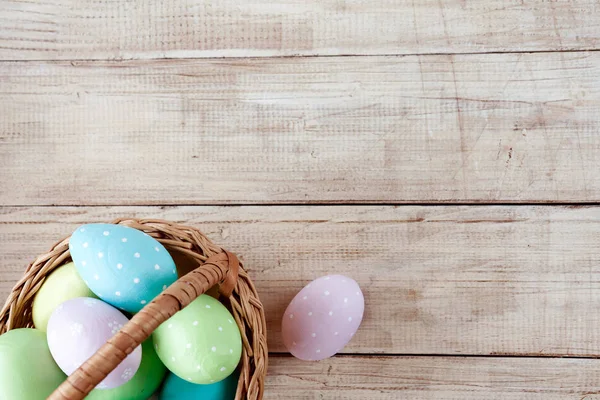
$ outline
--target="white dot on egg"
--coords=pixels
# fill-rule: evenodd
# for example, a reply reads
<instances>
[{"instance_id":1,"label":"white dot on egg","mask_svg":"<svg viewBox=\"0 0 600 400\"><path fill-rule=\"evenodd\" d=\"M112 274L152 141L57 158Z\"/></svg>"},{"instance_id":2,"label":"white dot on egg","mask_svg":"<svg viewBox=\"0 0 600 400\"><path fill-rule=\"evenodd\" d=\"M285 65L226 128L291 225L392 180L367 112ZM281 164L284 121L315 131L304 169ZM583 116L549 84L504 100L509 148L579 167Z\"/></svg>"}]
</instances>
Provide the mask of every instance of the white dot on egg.
<instances>
[{"instance_id":1,"label":"white dot on egg","mask_svg":"<svg viewBox=\"0 0 600 400\"><path fill-rule=\"evenodd\" d=\"M98 275L96 274L95 273L94 278L95 280L99 280L100 279Z\"/></svg>"},{"instance_id":2,"label":"white dot on egg","mask_svg":"<svg viewBox=\"0 0 600 400\"><path fill-rule=\"evenodd\" d=\"M311 335L314 339L316 337L316 333L312 333Z\"/></svg>"},{"instance_id":3,"label":"white dot on egg","mask_svg":"<svg viewBox=\"0 0 600 400\"><path fill-rule=\"evenodd\" d=\"M160 270L160 266L157 264L156 263L154 267L155 269L156 270Z\"/></svg>"},{"instance_id":4,"label":"white dot on egg","mask_svg":"<svg viewBox=\"0 0 600 400\"><path fill-rule=\"evenodd\" d=\"M351 322L352 321L352 317L349 317L348 320L348 322Z\"/></svg>"},{"instance_id":5,"label":"white dot on egg","mask_svg":"<svg viewBox=\"0 0 600 400\"><path fill-rule=\"evenodd\" d=\"M156 252L159 252L160 251L159 247L156 247L154 248Z\"/></svg>"},{"instance_id":6,"label":"white dot on egg","mask_svg":"<svg viewBox=\"0 0 600 400\"><path fill-rule=\"evenodd\" d=\"M210 382L213 383L216 381L213 379L211 379Z\"/></svg>"},{"instance_id":7,"label":"white dot on egg","mask_svg":"<svg viewBox=\"0 0 600 400\"><path fill-rule=\"evenodd\" d=\"M136 277L136 279L135 277L133 281L136 285L137 284L140 282L140 279Z\"/></svg>"},{"instance_id":8,"label":"white dot on egg","mask_svg":"<svg viewBox=\"0 0 600 400\"><path fill-rule=\"evenodd\" d=\"M116 291L115 294L117 296L121 296L121 293L118 291Z\"/></svg>"},{"instance_id":9,"label":"white dot on egg","mask_svg":"<svg viewBox=\"0 0 600 400\"><path fill-rule=\"evenodd\" d=\"M173 361L176 361L176 358L175 357L171 357L172 362Z\"/></svg>"},{"instance_id":10,"label":"white dot on egg","mask_svg":"<svg viewBox=\"0 0 600 400\"><path fill-rule=\"evenodd\" d=\"M101 252L100 252L97 254L98 258L103 258L104 256L105 255Z\"/></svg>"},{"instance_id":11,"label":"white dot on egg","mask_svg":"<svg viewBox=\"0 0 600 400\"><path fill-rule=\"evenodd\" d=\"M85 242L81 245L85 248L87 248L89 244L87 243L89 242Z\"/></svg>"},{"instance_id":12,"label":"white dot on egg","mask_svg":"<svg viewBox=\"0 0 600 400\"><path fill-rule=\"evenodd\" d=\"M167 285L163 285L163 288L161 289L166 290L167 289Z\"/></svg>"},{"instance_id":13,"label":"white dot on egg","mask_svg":"<svg viewBox=\"0 0 600 400\"><path fill-rule=\"evenodd\" d=\"M108 231L104 231L103 234L105 236L109 236L110 232Z\"/></svg>"},{"instance_id":14,"label":"white dot on egg","mask_svg":"<svg viewBox=\"0 0 600 400\"><path fill-rule=\"evenodd\" d=\"M199 366L198 364L196 367L197 370L200 370L201 368L200 364Z\"/></svg>"},{"instance_id":15,"label":"white dot on egg","mask_svg":"<svg viewBox=\"0 0 600 400\"><path fill-rule=\"evenodd\" d=\"M172 324L168 324L168 326L167 326L169 329L172 328L173 325Z\"/></svg>"},{"instance_id":16,"label":"white dot on egg","mask_svg":"<svg viewBox=\"0 0 600 400\"><path fill-rule=\"evenodd\" d=\"M357 290L356 295L359 296L360 294L359 290L358 292Z\"/></svg>"},{"instance_id":17,"label":"white dot on egg","mask_svg":"<svg viewBox=\"0 0 600 400\"><path fill-rule=\"evenodd\" d=\"M329 311L329 316L332 316L333 315L333 311Z\"/></svg>"},{"instance_id":18,"label":"white dot on egg","mask_svg":"<svg viewBox=\"0 0 600 400\"><path fill-rule=\"evenodd\" d=\"M303 300L306 300L307 298L307 296L305 296L304 295Z\"/></svg>"},{"instance_id":19,"label":"white dot on egg","mask_svg":"<svg viewBox=\"0 0 600 400\"><path fill-rule=\"evenodd\" d=\"M209 309L212 307L209 305L205 305L205 308Z\"/></svg>"},{"instance_id":20,"label":"white dot on egg","mask_svg":"<svg viewBox=\"0 0 600 400\"><path fill-rule=\"evenodd\" d=\"M142 300L140 303L143 305L147 303L146 300Z\"/></svg>"},{"instance_id":21,"label":"white dot on egg","mask_svg":"<svg viewBox=\"0 0 600 400\"><path fill-rule=\"evenodd\" d=\"M220 370L222 372L226 371L226 368L225 367L221 367Z\"/></svg>"},{"instance_id":22,"label":"white dot on egg","mask_svg":"<svg viewBox=\"0 0 600 400\"><path fill-rule=\"evenodd\" d=\"M291 319L295 318L294 317L294 314L290 314L289 317Z\"/></svg>"},{"instance_id":23,"label":"white dot on egg","mask_svg":"<svg viewBox=\"0 0 600 400\"><path fill-rule=\"evenodd\" d=\"M336 336L339 335L339 332L334 332L335 337Z\"/></svg>"},{"instance_id":24,"label":"white dot on egg","mask_svg":"<svg viewBox=\"0 0 600 400\"><path fill-rule=\"evenodd\" d=\"M85 230L86 229L82 228L81 227L80 232L84 233L82 232L85 232Z\"/></svg>"},{"instance_id":25,"label":"white dot on egg","mask_svg":"<svg viewBox=\"0 0 600 400\"><path fill-rule=\"evenodd\" d=\"M292 346L296 346L298 344L296 342L292 342Z\"/></svg>"},{"instance_id":26,"label":"white dot on egg","mask_svg":"<svg viewBox=\"0 0 600 400\"><path fill-rule=\"evenodd\" d=\"M126 243L128 239L124 237L124 238L121 239L121 241L125 243L125 241Z\"/></svg>"},{"instance_id":27,"label":"white dot on egg","mask_svg":"<svg viewBox=\"0 0 600 400\"><path fill-rule=\"evenodd\" d=\"M134 257L136 258L140 258L140 253L136 252L135 254L134 252Z\"/></svg>"},{"instance_id":28,"label":"white dot on egg","mask_svg":"<svg viewBox=\"0 0 600 400\"><path fill-rule=\"evenodd\" d=\"M324 293L327 297L330 293L329 291L325 291Z\"/></svg>"},{"instance_id":29,"label":"white dot on egg","mask_svg":"<svg viewBox=\"0 0 600 400\"><path fill-rule=\"evenodd\" d=\"M223 329L220 325L218 328L219 331L223 331Z\"/></svg>"},{"instance_id":30,"label":"white dot on egg","mask_svg":"<svg viewBox=\"0 0 600 400\"><path fill-rule=\"evenodd\" d=\"M197 326L198 325L198 321L194 321L193 324L193 326Z\"/></svg>"},{"instance_id":31,"label":"white dot on egg","mask_svg":"<svg viewBox=\"0 0 600 400\"><path fill-rule=\"evenodd\" d=\"M81 264L81 265L85 267L87 264L87 262L86 261L82 261Z\"/></svg>"},{"instance_id":32,"label":"white dot on egg","mask_svg":"<svg viewBox=\"0 0 600 400\"><path fill-rule=\"evenodd\" d=\"M123 268L123 266L120 262L118 265L117 263L117 269L119 269L119 270Z\"/></svg>"},{"instance_id":33,"label":"white dot on egg","mask_svg":"<svg viewBox=\"0 0 600 400\"><path fill-rule=\"evenodd\" d=\"M173 275L174 274L178 273L177 272L175 268L172 270Z\"/></svg>"},{"instance_id":34,"label":"white dot on egg","mask_svg":"<svg viewBox=\"0 0 600 400\"><path fill-rule=\"evenodd\" d=\"M228 322L231 324L234 322L230 319L228 319Z\"/></svg>"},{"instance_id":35,"label":"white dot on egg","mask_svg":"<svg viewBox=\"0 0 600 400\"><path fill-rule=\"evenodd\" d=\"M330 278L331 277L327 276L323 279L326 280L330 280Z\"/></svg>"},{"instance_id":36,"label":"white dot on egg","mask_svg":"<svg viewBox=\"0 0 600 400\"><path fill-rule=\"evenodd\" d=\"M232 354L233 353L233 349L229 349L229 353Z\"/></svg>"},{"instance_id":37,"label":"white dot on egg","mask_svg":"<svg viewBox=\"0 0 600 400\"><path fill-rule=\"evenodd\" d=\"M211 349L212 352L216 352L217 349L214 345Z\"/></svg>"},{"instance_id":38,"label":"white dot on egg","mask_svg":"<svg viewBox=\"0 0 600 400\"><path fill-rule=\"evenodd\" d=\"M191 343L187 343L186 346L187 349L190 349L191 347Z\"/></svg>"},{"instance_id":39,"label":"white dot on egg","mask_svg":"<svg viewBox=\"0 0 600 400\"><path fill-rule=\"evenodd\" d=\"M344 298L344 303L347 303L348 302L348 298Z\"/></svg>"},{"instance_id":40,"label":"white dot on egg","mask_svg":"<svg viewBox=\"0 0 600 400\"><path fill-rule=\"evenodd\" d=\"M308 315L308 316L312 316L313 314L313 312L309 312Z\"/></svg>"},{"instance_id":41,"label":"white dot on egg","mask_svg":"<svg viewBox=\"0 0 600 400\"><path fill-rule=\"evenodd\" d=\"M320 353L321 351L322 350L318 349L317 348L316 353Z\"/></svg>"}]
</instances>

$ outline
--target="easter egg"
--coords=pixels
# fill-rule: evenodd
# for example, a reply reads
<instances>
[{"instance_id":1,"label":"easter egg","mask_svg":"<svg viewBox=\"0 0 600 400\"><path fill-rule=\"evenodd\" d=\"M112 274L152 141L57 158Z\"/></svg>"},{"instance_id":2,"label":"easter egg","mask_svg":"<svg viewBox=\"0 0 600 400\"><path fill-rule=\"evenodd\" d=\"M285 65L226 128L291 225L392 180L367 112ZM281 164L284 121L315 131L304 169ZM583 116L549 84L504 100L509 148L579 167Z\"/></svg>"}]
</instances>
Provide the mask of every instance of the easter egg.
<instances>
[{"instance_id":1,"label":"easter egg","mask_svg":"<svg viewBox=\"0 0 600 400\"><path fill-rule=\"evenodd\" d=\"M74 263L67 263L54 271L48 276L35 296L32 308L32 316L35 327L40 330L46 332L47 323L54 309L63 302L72 298L81 297L96 297L92 291L86 285L77 272Z\"/></svg>"},{"instance_id":2,"label":"easter egg","mask_svg":"<svg viewBox=\"0 0 600 400\"><path fill-rule=\"evenodd\" d=\"M68 300L57 307L51 316L48 325L48 346L54 359L63 372L69 375L77 369L129 321L119 310L97 299L89 298L76 298ZM97 387L101 389L118 387L129 381L139 368L142 356L141 348L137 347L134 351L125 358L118 367L107 376Z\"/></svg>"},{"instance_id":3,"label":"easter egg","mask_svg":"<svg viewBox=\"0 0 600 400\"><path fill-rule=\"evenodd\" d=\"M77 229L70 239L69 248L78 272L90 289L100 298L108 303L131 313L136 313L177 279L177 271L173 260L165 248L157 241L148 235L138 230L124 226L108 224L88 224Z\"/></svg>"},{"instance_id":4,"label":"easter egg","mask_svg":"<svg viewBox=\"0 0 600 400\"><path fill-rule=\"evenodd\" d=\"M362 320L364 309L364 298L359 286L353 279L339 275L331 275L319 278L313 281L306 286L296 295L287 308L282 319L282 333L284 345L292 355L300 359L309 361L325 359L339 352L350 340L357 330Z\"/></svg>"},{"instance_id":5,"label":"easter egg","mask_svg":"<svg viewBox=\"0 0 600 400\"><path fill-rule=\"evenodd\" d=\"M112 389L95 389L90 392L85 400L147 400L158 388L161 384L166 372L166 369L157 356L153 344L152 339L148 339L142 345L142 357L140 366L138 370L131 380L123 385Z\"/></svg>"},{"instance_id":6,"label":"easter egg","mask_svg":"<svg viewBox=\"0 0 600 400\"><path fill-rule=\"evenodd\" d=\"M36 329L14 329L0 336L0 399L7 400L17 399L22 400L37 400L44 399L52 393L67 377L60 369L53 359L49 350L45 333Z\"/></svg>"},{"instance_id":7,"label":"easter egg","mask_svg":"<svg viewBox=\"0 0 600 400\"><path fill-rule=\"evenodd\" d=\"M223 380L233 372L237 366L241 356L242 344L239 329L233 317L224 305L215 299L207 295L201 295L186 307L158 327L153 334L153 338L158 356L168 369L183 379L196 384L209 384Z\"/></svg>"},{"instance_id":8,"label":"easter egg","mask_svg":"<svg viewBox=\"0 0 600 400\"><path fill-rule=\"evenodd\" d=\"M167 376L158 400L195 400L199 399L214 400L234 400L238 383L239 373L234 373L223 380L212 384L204 385L194 384L182 379L172 373Z\"/></svg>"}]
</instances>

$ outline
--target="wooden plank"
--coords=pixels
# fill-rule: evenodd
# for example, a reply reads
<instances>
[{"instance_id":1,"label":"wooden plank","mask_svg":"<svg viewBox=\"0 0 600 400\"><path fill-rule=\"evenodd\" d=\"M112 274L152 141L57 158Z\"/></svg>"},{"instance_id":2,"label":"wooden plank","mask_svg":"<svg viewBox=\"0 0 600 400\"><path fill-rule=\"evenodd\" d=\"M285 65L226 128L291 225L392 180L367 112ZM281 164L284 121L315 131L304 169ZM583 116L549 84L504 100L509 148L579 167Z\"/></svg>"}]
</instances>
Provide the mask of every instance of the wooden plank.
<instances>
[{"instance_id":1,"label":"wooden plank","mask_svg":"<svg viewBox=\"0 0 600 400\"><path fill-rule=\"evenodd\" d=\"M449 56L359 57L292 59L207 60L70 63L5 63L0 65L0 106L4 116L0 122L0 205L74 205L375 202L562 202L599 201L600 192L600 138L600 53L554 53Z\"/></svg>"},{"instance_id":2,"label":"wooden plank","mask_svg":"<svg viewBox=\"0 0 600 400\"><path fill-rule=\"evenodd\" d=\"M122 2L87 0L1 0L0 5L0 59L8 60L169 58L366 54L409 54L597 49L600 43L598 2L594 0L547 1L543 0L489 0L485 1L393 0L309 0L219 0L213 1L169 0L158 3L137 0Z\"/></svg>"},{"instance_id":3,"label":"wooden plank","mask_svg":"<svg viewBox=\"0 0 600 400\"><path fill-rule=\"evenodd\" d=\"M265 400L286 398L304 400L365 400L415 400L470 400L491 399L514 400L592 400L599 398L600 389L597 378L600 371L600 361L585 359L494 358L432 357L350 357L337 357L317 363L305 362L288 357L271 357L265 395Z\"/></svg>"},{"instance_id":4,"label":"wooden plank","mask_svg":"<svg viewBox=\"0 0 600 400\"><path fill-rule=\"evenodd\" d=\"M195 207L66 207L0 208L0 294L4 297L30 261L49 248L50 244L73 231L80 223L108 221L124 216L164 218L200 227L216 242L241 255L257 286L265 306L268 320L270 351L285 352L280 335L280 322L283 312L295 293L311 280L329 273L345 274L356 279L364 290L367 305L361 329L344 351L351 353L599 356L600 294L600 207L508 206L496 207L484 206L440 207L338 206Z\"/></svg>"}]
</instances>

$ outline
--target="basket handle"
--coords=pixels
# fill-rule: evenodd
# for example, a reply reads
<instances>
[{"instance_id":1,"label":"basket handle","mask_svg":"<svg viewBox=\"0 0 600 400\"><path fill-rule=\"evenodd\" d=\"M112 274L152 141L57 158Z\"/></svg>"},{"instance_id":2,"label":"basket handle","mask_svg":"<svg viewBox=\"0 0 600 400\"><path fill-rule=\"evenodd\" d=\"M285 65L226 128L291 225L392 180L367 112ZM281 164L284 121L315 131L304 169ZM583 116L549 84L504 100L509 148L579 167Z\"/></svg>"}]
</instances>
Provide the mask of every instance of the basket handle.
<instances>
[{"instance_id":1,"label":"basket handle","mask_svg":"<svg viewBox=\"0 0 600 400\"><path fill-rule=\"evenodd\" d=\"M131 353L138 346L149 337L156 328L199 296L215 285L221 283L220 292L229 298L237 282L239 267L239 261L233 253L223 250L223 252L213 255L197 268L179 279L136 314L132 318L124 327L72 374L46 400L81 400Z\"/></svg>"}]
</instances>

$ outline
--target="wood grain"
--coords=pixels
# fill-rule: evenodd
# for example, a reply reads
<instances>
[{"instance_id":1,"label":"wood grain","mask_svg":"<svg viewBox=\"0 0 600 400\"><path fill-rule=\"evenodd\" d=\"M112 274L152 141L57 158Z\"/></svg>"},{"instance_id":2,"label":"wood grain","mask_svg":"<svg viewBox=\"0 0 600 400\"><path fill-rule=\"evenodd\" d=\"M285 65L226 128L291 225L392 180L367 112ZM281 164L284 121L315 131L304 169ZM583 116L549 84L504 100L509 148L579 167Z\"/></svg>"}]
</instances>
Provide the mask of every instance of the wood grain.
<instances>
[{"instance_id":1,"label":"wood grain","mask_svg":"<svg viewBox=\"0 0 600 400\"><path fill-rule=\"evenodd\" d=\"M600 9L596 0L567 0L563 1L529 0L444 1L434 0L302 0L218 0L201 2L190 0L169 0L157 3L140 0L121 2L102 0L1 0L0 5L0 60L168 58L367 54L409 54L597 49L600 43L599 17Z\"/></svg>"},{"instance_id":2,"label":"wood grain","mask_svg":"<svg viewBox=\"0 0 600 400\"><path fill-rule=\"evenodd\" d=\"M271 357L265 400L272 400L284 398L304 400L365 400L415 400L473 400L490 399L513 400L596 400L600 398L598 380L600 369L600 360L564 359L430 357L351 357L345 356L314 363L300 361L289 357Z\"/></svg>"},{"instance_id":3,"label":"wood grain","mask_svg":"<svg viewBox=\"0 0 600 400\"><path fill-rule=\"evenodd\" d=\"M227 203L277 203L592 202L600 200L600 195L600 138L600 53L573 53L382 57L345 57L297 59L186 60L74 63L0 63L0 105L4 116L0 122L0 205L222 204Z\"/></svg>"},{"instance_id":4,"label":"wood grain","mask_svg":"<svg viewBox=\"0 0 600 400\"><path fill-rule=\"evenodd\" d=\"M257 286L267 314L270 352L284 352L280 336L280 319L288 303L299 289L314 278L334 272L355 278L364 290L367 305L361 329L344 351L348 353L580 356L600 356L600 317L600 281L597 267L600 263L600 207L508 206L440 206L436 207L338 206L195 207L0 207L0 296L4 297L30 261L48 249L53 242L69 234L81 223L109 221L117 217L156 217L198 226L215 241L241 256Z\"/></svg>"}]
</instances>

